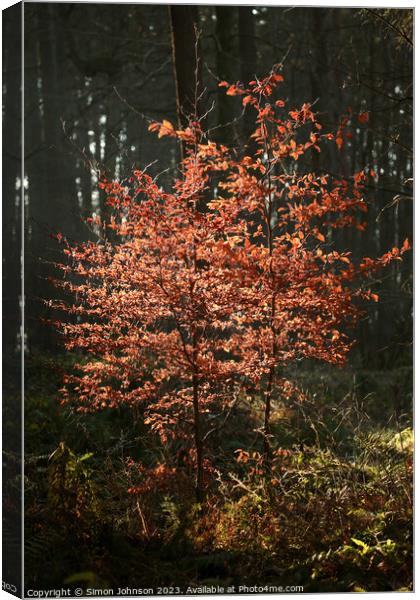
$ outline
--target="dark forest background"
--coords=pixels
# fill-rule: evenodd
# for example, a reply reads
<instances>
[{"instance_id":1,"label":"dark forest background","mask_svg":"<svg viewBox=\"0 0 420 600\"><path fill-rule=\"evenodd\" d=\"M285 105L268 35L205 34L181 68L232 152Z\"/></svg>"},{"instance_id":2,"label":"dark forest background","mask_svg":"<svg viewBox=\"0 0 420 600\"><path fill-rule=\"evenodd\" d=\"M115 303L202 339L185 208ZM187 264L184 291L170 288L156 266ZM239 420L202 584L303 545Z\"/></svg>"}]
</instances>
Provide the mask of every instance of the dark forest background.
<instances>
[{"instance_id":1,"label":"dark forest background","mask_svg":"<svg viewBox=\"0 0 420 600\"><path fill-rule=\"evenodd\" d=\"M146 571L145 582L172 567L176 556L189 553L185 548L163 559L133 545L133 520L127 526L123 512L137 510L122 499L127 480L113 461L134 453L140 434L129 415L80 418L58 408L57 391L72 359L64 355L61 341L45 321L55 316L43 301L58 295L47 279L56 273L52 263L61 257L52 235L60 232L70 240L86 240L90 234L83 219L105 211L104 198L97 185L100 177L125 179L135 166L151 165L150 172L160 175L163 186L171 181L177 169L179 148L174 142L158 140L147 128L151 120L177 121L179 103L188 111L188 95L194 79L195 22L201 32L198 44L203 111L213 107L206 121L216 140L240 147L253 126L242 112L240 99L227 98L218 81L246 81L269 72L273 64L282 63L284 99L292 106L313 102L326 131L336 131L349 106L355 115L368 112L369 120L364 124L353 118L341 152L328 151L308 160L307 171L326 172L346 178L366 167L376 173L367 186L370 200L367 234L349 230L340 234L338 246L360 256L378 256L412 236L413 116L413 10L387 9L140 5L142 4L30 3L24 5L25 54L24 59L24 180L21 175L19 138L20 42L19 18L3 18L3 128L7 145L3 156L3 371L6 406L6 465L13 465L18 453L18 439L20 356L24 342L26 389L26 464L28 586L58 585L78 570L93 582L111 583L117 567L135 582L137 560L156 560L154 575ZM299 373L305 385L317 385L312 418L338 419L330 410L339 397L354 407L364 398L363 412L377 427L392 424L400 431L410 425L412 394L412 255L407 252L402 263L394 263L373 289L379 292L379 303L371 303L358 329L348 369L331 375L320 369L316 375ZM72 512L57 513L51 485L50 453L64 440L60 455L76 473L73 485L81 485L91 532L69 530ZM118 515L116 525L99 516L89 485L94 471L97 485L106 489L111 477L114 487L105 498L108 513ZM24 236L25 328L23 339L20 330L22 185L25 208ZM179 568L194 582L213 578L195 562ZM393 583L386 574L382 590L405 586L409 576L400 563L392 568L400 574ZM97 466L91 471L76 457L94 451ZM78 552L59 545L73 535ZM252 568L245 559L238 568L240 578ZM351 583L344 579L331 590L353 589ZM354 435L353 425L347 420L346 441ZM407 531L407 520L394 523L397 530ZM110 558L99 549L105 547L117 559L105 566ZM313 426L308 426L306 442L312 444ZM384 498L394 493L383 484ZM61 553L61 563L53 558L54 551ZM10 494L19 493L15 479ZM216 579L222 577L215 562Z\"/></svg>"},{"instance_id":2,"label":"dark forest background","mask_svg":"<svg viewBox=\"0 0 420 600\"><path fill-rule=\"evenodd\" d=\"M368 234L360 237L352 231L341 243L357 255L378 255L412 235L412 45L410 39L413 13L409 10L389 10L213 6L173 7L175 34L182 41L179 61L174 65L171 43L170 12L167 5L112 5L52 3L29 3L25 7L25 179L22 183L17 151L10 146L5 153L5 245L16 249L4 274L6 335L5 344L11 354L19 349L19 253L20 185L25 187L25 237L26 344L29 354L38 348L55 349L54 333L39 321L49 316L39 299L49 297L52 292L44 278L51 272L45 261L53 259L56 247L49 234L59 232L72 239L82 240L89 234L82 218L104 210L97 184L99 174L122 178L129 175L134 165L143 166L156 160L155 173L170 168L164 176L169 182L177 163L177 146L159 142L146 128L151 119L176 121L175 75L187 87L194 81L194 34L191 22L196 21L201 32L200 49L203 110L215 105L207 120L208 126L227 125L214 131L215 138L239 145L251 126L241 114L240 101L231 101L216 84L222 79L234 82L267 73L275 62L284 64L284 94L293 106L314 101L327 130L336 131L341 118L350 105L355 113L368 111L370 119L366 126L352 125L353 138L347 141L341 153L324 153L307 168L347 176L367 166L377 173L368 190L372 200ZM394 267L381 286L381 301L362 323L357 351L365 367L387 369L408 357L411 334L411 261L406 259L402 266ZM5 79L4 116L5 130L16 127L17 109L13 102L15 87L19 85L19 53L15 51L20 32L10 31L4 58Z\"/></svg>"}]
</instances>

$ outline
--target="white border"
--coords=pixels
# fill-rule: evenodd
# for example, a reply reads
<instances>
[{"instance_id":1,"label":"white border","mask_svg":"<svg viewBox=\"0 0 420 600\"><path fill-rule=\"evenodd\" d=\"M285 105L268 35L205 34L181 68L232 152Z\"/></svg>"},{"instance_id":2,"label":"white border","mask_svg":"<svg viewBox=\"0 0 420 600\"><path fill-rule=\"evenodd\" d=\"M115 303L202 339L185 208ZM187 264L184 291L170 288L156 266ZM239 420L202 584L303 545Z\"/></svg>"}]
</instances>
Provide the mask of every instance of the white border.
<instances>
[{"instance_id":1,"label":"white border","mask_svg":"<svg viewBox=\"0 0 420 600\"><path fill-rule=\"evenodd\" d=\"M365 7L384 8L414 9L414 2L401 2L389 0L383 0L379 3L372 0L365 0L364 2L348 0L341 5L324 2L310 3L297 0L290 2L279 0L266 0L262 2L249 0L233 1L213 0L212 2L204 1L172 0L168 2L158 2L151 0L145 0L141 2L125 2L121 0L68 0L74 3L135 4L178 4L258 6L298 7L361 8ZM24 371L23 367L24 355L24 341L23 337L25 317L24 312L24 279L22 275L22 328L21 333L22 341L22 457L24 450ZM21 229L22 241L22 273L24 265L24 185L21 189L22 197ZM22 119L21 170L22 183L24 179L24 119ZM22 542L24 542L24 498L23 493L24 473L23 460L22 463ZM24 63L24 5L22 1L22 76ZM9 0L0 0L0 8L3 10L17 3ZM419 225L420 211L414 210L414 235ZM324 594L309 594L303 593L304 597L320 600ZM24 115L24 82L22 77L21 109ZM414 324L415 340L420 332L420 325L415 319ZM338 599L346 599L350 593L334 593L334 597ZM14 596L0 590L0 600L8 599ZM414 149L418 148L417 121L415 118L415 138ZM418 547L420 536L418 528L415 528L415 547ZM256 598L273 598L278 596L261 594L252 596ZM386 597L391 593L380 592L372 594L376 597ZM416 46L414 46L414 64L416 69L418 63ZM415 94L414 114L417 115L418 100ZM24 556L22 552L22 586L23 588ZM393 597L405 596L405 593L392 592ZM417 266L417 250L415 247L414 256L414 266ZM415 353L414 370L420 366ZM249 598L249 595L236 595L231 598ZM282 594L281 597L299 596L301 594ZM202 598L211 600L217 596L199 596ZM417 163L415 160L414 168L415 178L417 174ZM414 393L417 398L417 381L415 381ZM55 2L67 2L67 0L55 0ZM26 0L28 4L37 0ZM417 421L415 412L415 428ZM413 272L416 274L416 267Z\"/></svg>"}]
</instances>

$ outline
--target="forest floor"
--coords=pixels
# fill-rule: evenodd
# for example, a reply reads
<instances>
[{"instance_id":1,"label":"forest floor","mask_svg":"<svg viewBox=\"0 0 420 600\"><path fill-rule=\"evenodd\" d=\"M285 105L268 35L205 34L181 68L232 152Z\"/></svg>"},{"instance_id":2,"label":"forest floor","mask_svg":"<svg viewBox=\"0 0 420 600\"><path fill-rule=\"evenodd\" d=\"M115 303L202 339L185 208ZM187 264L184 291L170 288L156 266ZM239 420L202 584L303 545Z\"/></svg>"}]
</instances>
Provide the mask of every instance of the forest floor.
<instances>
[{"instance_id":1,"label":"forest floor","mask_svg":"<svg viewBox=\"0 0 420 600\"><path fill-rule=\"evenodd\" d=\"M407 367L392 372L332 371L299 373L300 383L308 392L304 405L277 404L273 417L273 458L270 473L261 470L259 425L262 413L258 399L244 398L208 446L207 496L201 507L195 502L192 469L180 459L179 448L162 445L142 424L141 416L124 409L88 415L73 413L58 404L61 370L66 368L66 360L38 355L27 361L25 496L25 542L26 586L39 589L52 588L72 583L99 588L135 587L144 588L172 587L182 592L189 586L303 586L305 592L412 590L412 482L411 373Z\"/></svg>"}]
</instances>

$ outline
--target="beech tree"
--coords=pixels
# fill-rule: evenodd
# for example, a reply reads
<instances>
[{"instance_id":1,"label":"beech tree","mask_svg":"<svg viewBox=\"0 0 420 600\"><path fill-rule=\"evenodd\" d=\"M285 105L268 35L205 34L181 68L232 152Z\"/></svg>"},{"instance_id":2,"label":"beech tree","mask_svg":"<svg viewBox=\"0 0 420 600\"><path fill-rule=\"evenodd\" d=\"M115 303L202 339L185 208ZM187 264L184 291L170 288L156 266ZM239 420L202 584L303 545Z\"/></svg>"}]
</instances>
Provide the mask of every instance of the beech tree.
<instances>
[{"instance_id":1,"label":"beech tree","mask_svg":"<svg viewBox=\"0 0 420 600\"><path fill-rule=\"evenodd\" d=\"M136 170L128 182L101 183L107 195L107 202L112 211L109 221L103 222L98 218L90 220L98 235L99 241L65 247L64 252L70 257L70 263L61 267L67 277L55 283L76 296L77 301L69 306L57 305L78 317L77 322L62 324L67 349L83 349L92 359L77 365L78 372L65 378L64 400L75 399L80 410L93 410L125 404L145 406L145 421L166 443L171 436L194 444L195 452L197 501L202 500L204 459L203 452L203 413L215 412L231 397L225 392L235 369L235 361L227 355L227 342L223 334L235 309L232 273L225 248L218 245L220 230L217 218L200 210L200 202L209 180L204 159L209 146L197 151L196 141L203 135L197 122L178 134L188 145L188 156L183 160L183 176L175 182L171 193L165 193L147 172ZM159 136L174 130L168 121L159 127ZM76 283L69 276L81 277L82 283ZM113 233L114 241L108 239L109 230Z\"/></svg>"},{"instance_id":2,"label":"beech tree","mask_svg":"<svg viewBox=\"0 0 420 600\"><path fill-rule=\"evenodd\" d=\"M154 122L148 128L160 136L180 139L186 149L178 178L167 192L146 170L136 170L128 180L100 183L107 197L109 217L89 219L98 241L75 245L58 236L69 259L59 266L64 276L54 284L70 293L73 301L52 303L72 316L57 323L68 349L82 351L85 357L66 378L62 402L72 402L79 411L94 411L121 405L143 407L145 423L160 436L163 444L174 438L185 444L195 471L196 501L202 502L211 465L204 443L212 431L215 415L225 415L235 395L249 389L265 401L262 428L264 466L270 471L271 442L270 421L273 400L294 390L282 371L289 365L308 358L342 366L353 343L350 332L361 313L360 300L379 300L369 287L369 276L403 254L409 247L409 241L379 257L356 261L349 252L334 249L334 231L343 227L364 231L363 214L367 206L363 188L369 174L362 171L353 175L352 183L299 169L301 159L310 153L320 153L324 143L339 144L343 132L325 133L309 103L290 111L276 91L283 78L276 66L266 78L248 84L219 82L229 96L239 96L245 109L255 114L255 130L251 136L255 150L251 156L212 141L202 129L199 115L192 115L187 126L179 130L168 121Z\"/></svg>"}]
</instances>

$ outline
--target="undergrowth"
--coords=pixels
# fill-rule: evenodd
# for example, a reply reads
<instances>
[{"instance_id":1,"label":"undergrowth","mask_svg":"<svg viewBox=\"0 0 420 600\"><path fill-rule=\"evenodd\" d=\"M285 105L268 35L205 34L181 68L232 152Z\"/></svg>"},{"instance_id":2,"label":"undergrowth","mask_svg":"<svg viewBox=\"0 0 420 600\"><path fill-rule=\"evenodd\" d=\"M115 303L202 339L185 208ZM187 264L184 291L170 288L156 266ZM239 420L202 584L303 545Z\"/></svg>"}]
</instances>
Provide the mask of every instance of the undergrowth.
<instances>
[{"instance_id":1,"label":"undergrowth","mask_svg":"<svg viewBox=\"0 0 420 600\"><path fill-rule=\"evenodd\" d=\"M342 373L339 385L332 385L327 372L315 378L308 374L305 403L276 403L272 428L273 468L269 475L264 472L258 426L261 421L262 400L258 398L242 397L222 429L209 438L206 501L197 506L191 481L191 467L181 448L165 446L145 431L141 416L124 410L96 415L75 415L58 408L52 385L50 395L41 394L46 382L28 384L25 483L27 585L41 589L69 583L88 583L96 587L123 586L142 587L202 585L303 585L305 591L360 591L409 590L412 586L412 462L413 436L409 420L411 398L406 395L403 410L395 414L392 398L387 397L379 382L370 394L359 382L363 376ZM39 356L33 361L45 371L51 368L58 383L60 368ZM383 421L378 422L374 400L382 393Z\"/></svg>"}]
</instances>

